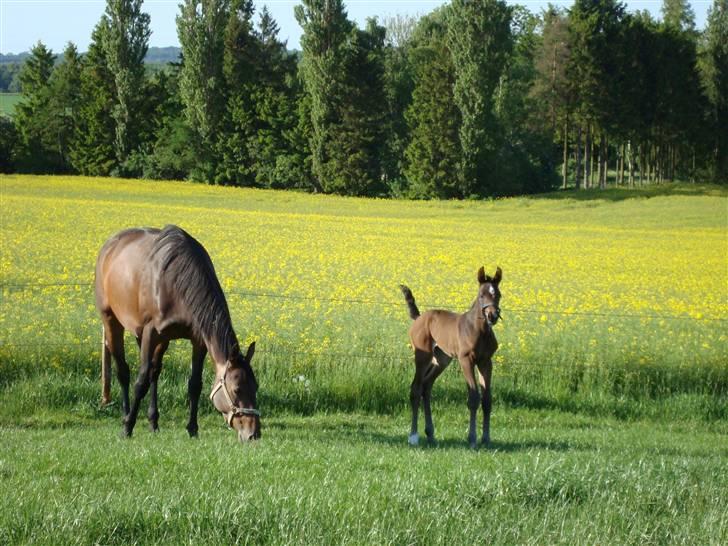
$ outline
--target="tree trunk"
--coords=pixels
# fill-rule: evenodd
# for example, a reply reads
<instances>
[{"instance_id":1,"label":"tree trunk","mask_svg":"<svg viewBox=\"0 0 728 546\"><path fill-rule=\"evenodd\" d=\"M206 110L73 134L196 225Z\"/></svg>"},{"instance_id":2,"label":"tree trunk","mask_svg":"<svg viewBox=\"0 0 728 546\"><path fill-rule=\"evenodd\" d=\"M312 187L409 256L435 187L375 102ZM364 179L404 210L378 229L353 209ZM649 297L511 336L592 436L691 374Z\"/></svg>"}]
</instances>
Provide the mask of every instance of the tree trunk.
<instances>
[{"instance_id":1,"label":"tree trunk","mask_svg":"<svg viewBox=\"0 0 728 546\"><path fill-rule=\"evenodd\" d=\"M580 123L577 127L576 154L575 177L575 189L579 190L581 186L582 164L581 150L582 138L582 128Z\"/></svg>"},{"instance_id":2,"label":"tree trunk","mask_svg":"<svg viewBox=\"0 0 728 546\"><path fill-rule=\"evenodd\" d=\"M601 176L599 181L600 189L606 189L607 185L608 165L608 141L606 135L602 134L600 141L600 172Z\"/></svg>"},{"instance_id":3,"label":"tree trunk","mask_svg":"<svg viewBox=\"0 0 728 546\"><path fill-rule=\"evenodd\" d=\"M628 140L626 149L628 164L628 181L629 187L634 187L634 164L632 148L631 140Z\"/></svg>"},{"instance_id":4,"label":"tree trunk","mask_svg":"<svg viewBox=\"0 0 728 546\"><path fill-rule=\"evenodd\" d=\"M585 141L584 152L584 189L588 189L590 187L591 163L591 151L592 146L591 137L591 129L590 124L587 124Z\"/></svg>"},{"instance_id":5,"label":"tree trunk","mask_svg":"<svg viewBox=\"0 0 728 546\"><path fill-rule=\"evenodd\" d=\"M567 112L565 119L564 129L563 148L563 156L562 179L562 185L564 190L568 189L567 188L568 176L568 148L569 126L569 117Z\"/></svg>"}]
</instances>

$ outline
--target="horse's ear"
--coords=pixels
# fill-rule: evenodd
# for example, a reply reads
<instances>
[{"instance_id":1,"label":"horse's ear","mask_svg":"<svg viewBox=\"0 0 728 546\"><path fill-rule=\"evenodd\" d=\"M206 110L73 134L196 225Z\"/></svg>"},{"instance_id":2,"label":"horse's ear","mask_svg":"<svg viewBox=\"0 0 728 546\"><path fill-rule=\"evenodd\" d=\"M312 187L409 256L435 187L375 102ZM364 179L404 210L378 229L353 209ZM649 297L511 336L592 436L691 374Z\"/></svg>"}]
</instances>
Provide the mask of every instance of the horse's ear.
<instances>
[{"instance_id":1,"label":"horse's ear","mask_svg":"<svg viewBox=\"0 0 728 546\"><path fill-rule=\"evenodd\" d=\"M483 284L487 282L485 273L484 268L482 265L478 271L478 283Z\"/></svg>"},{"instance_id":2,"label":"horse's ear","mask_svg":"<svg viewBox=\"0 0 728 546\"><path fill-rule=\"evenodd\" d=\"M500 267L497 267L495 275L493 279L493 283L495 284L499 284L502 279L502 271Z\"/></svg>"},{"instance_id":3,"label":"horse's ear","mask_svg":"<svg viewBox=\"0 0 728 546\"><path fill-rule=\"evenodd\" d=\"M255 352L255 341L253 341L249 346L246 353L245 358L249 364L251 364L250 363Z\"/></svg>"}]
</instances>

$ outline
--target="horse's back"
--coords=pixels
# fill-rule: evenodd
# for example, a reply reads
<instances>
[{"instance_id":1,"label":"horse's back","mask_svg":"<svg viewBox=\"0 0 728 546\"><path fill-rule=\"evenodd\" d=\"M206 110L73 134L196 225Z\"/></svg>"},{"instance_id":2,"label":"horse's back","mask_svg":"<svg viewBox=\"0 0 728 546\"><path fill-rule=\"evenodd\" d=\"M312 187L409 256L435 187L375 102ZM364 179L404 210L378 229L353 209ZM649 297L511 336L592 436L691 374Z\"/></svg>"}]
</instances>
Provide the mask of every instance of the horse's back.
<instances>
[{"instance_id":1,"label":"horse's back","mask_svg":"<svg viewBox=\"0 0 728 546\"><path fill-rule=\"evenodd\" d=\"M97 258L95 286L97 308L103 314L113 314L126 329L133 332L141 328L146 312L143 303L151 298L151 287L149 281L149 269L153 266L150 255L160 230L151 228L134 228L120 232L108 239L101 249Z\"/></svg>"},{"instance_id":2,"label":"horse's back","mask_svg":"<svg viewBox=\"0 0 728 546\"><path fill-rule=\"evenodd\" d=\"M415 347L424 351L431 350L433 341L443 348L449 354L456 354L458 349L457 342L458 319L460 315L450 311L438 309L425 311L412 324L410 330L410 337L412 342Z\"/></svg>"}]
</instances>

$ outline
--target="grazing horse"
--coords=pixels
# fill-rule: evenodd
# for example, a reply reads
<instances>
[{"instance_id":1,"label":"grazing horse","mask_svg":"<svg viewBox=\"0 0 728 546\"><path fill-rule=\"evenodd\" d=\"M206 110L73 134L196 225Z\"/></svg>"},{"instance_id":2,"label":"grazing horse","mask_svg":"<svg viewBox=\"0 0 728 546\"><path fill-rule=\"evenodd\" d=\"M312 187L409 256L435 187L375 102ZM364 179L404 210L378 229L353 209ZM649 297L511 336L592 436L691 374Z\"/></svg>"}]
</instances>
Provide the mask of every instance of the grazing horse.
<instances>
[{"instance_id":1,"label":"grazing horse","mask_svg":"<svg viewBox=\"0 0 728 546\"><path fill-rule=\"evenodd\" d=\"M169 225L162 229L141 228L122 231L108 239L101 249L96 263L95 284L96 306L103 322L102 403L110 403L111 354L115 359L122 395L123 435L131 436L142 399L151 388L151 397L148 414L151 430L158 431L157 383L162 367L162 359L171 339L191 339L192 347L192 370L188 385L190 411L187 429L192 438L198 433L197 413L202 383L203 362L208 351L215 366L216 378L210 398L229 426L237 431L239 441L260 438L260 414L256 407L257 383L251 365L255 344L250 345L245 355L241 354L223 292L208 254L201 244L179 227ZM134 388L133 403L129 404L129 370L124 353L124 329L134 334L140 349L140 368Z\"/></svg>"},{"instance_id":2,"label":"grazing horse","mask_svg":"<svg viewBox=\"0 0 728 546\"><path fill-rule=\"evenodd\" d=\"M500 317L499 301L501 297L499 286L503 271L498 267L494 277L486 276L482 266L478 272L479 291L469 311L459 314L444 310L430 310L420 314L410 289L400 284L413 323L409 331L410 340L415 352L415 375L411 385L410 397L412 420L409 443L416 446L419 442L418 427L418 412L421 399L425 410L425 431L429 442L434 443L434 431L430 403L433 383L456 356L459 361L467 384L470 419L468 439L471 447L476 447L476 414L478 406L482 401L483 417L483 428L482 443L486 445L490 442L491 387L492 357L498 347L493 327ZM478 392L478 382L483 396Z\"/></svg>"}]
</instances>

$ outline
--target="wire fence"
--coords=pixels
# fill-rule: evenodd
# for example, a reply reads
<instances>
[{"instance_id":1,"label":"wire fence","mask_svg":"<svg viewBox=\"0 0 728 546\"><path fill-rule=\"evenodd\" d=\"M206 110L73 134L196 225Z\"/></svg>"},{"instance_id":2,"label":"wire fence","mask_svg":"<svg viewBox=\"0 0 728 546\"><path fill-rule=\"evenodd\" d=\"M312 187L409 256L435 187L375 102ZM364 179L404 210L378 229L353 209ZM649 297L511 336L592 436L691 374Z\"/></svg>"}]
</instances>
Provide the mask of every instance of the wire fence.
<instances>
[{"instance_id":1,"label":"wire fence","mask_svg":"<svg viewBox=\"0 0 728 546\"><path fill-rule=\"evenodd\" d=\"M629 313L609 311L574 311L550 308L544 309L517 307L512 308L507 306L500 309L505 313L594 317L657 320L689 320L699 322L728 322L728 318L718 317L695 317L687 314L671 315L656 313ZM400 307L404 304L401 299L390 301L350 298L339 298L320 296L310 296L292 293L278 294L254 291L229 290L225 292L228 296L232 295L251 298L260 298L331 303L367 305L386 307ZM6 283L0 284L0 290L33 290L57 287L82 287L91 289L94 283L88 282L74 281L70 282L22 283ZM456 307L448 304L426 302L422 302L418 304L424 308L451 308Z\"/></svg>"}]
</instances>

